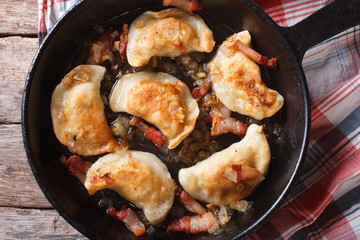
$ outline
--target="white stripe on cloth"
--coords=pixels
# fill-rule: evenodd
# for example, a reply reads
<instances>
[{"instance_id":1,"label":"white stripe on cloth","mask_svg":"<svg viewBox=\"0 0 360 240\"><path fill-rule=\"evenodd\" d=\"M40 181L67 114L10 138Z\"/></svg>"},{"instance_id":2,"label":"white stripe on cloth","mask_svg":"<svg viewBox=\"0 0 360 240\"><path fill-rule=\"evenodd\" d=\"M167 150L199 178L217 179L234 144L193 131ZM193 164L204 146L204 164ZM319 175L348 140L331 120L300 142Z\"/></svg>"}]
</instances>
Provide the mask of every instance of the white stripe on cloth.
<instances>
[{"instance_id":1,"label":"white stripe on cloth","mask_svg":"<svg viewBox=\"0 0 360 240\"><path fill-rule=\"evenodd\" d=\"M307 80L311 98L313 103L316 104L326 97L331 91L355 76L360 73L360 56L358 50L356 47L360 40L360 27L356 26L344 32L339 34L334 37L319 44L307 51L302 63Z\"/></svg>"}]
</instances>

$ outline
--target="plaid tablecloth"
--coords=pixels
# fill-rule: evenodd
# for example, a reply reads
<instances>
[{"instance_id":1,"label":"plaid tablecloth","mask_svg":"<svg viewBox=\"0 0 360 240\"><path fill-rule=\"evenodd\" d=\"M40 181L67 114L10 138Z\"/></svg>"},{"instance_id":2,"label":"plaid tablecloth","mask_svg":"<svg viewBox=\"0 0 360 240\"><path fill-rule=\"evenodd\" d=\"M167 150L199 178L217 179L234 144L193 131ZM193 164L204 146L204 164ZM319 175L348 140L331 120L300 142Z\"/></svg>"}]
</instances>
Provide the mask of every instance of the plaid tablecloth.
<instances>
[{"instance_id":1,"label":"plaid tablecloth","mask_svg":"<svg viewBox=\"0 0 360 240\"><path fill-rule=\"evenodd\" d=\"M310 92L312 112L312 124L310 142L305 162L295 186L279 210L257 231L247 238L250 239L360 239L360 94L360 24L343 32L313 47L306 53L302 62ZM253 0L261 7L281 26L291 26L330 2L329 0ZM77 0L38 0L39 12L39 41L40 43L56 22Z\"/></svg>"}]
</instances>

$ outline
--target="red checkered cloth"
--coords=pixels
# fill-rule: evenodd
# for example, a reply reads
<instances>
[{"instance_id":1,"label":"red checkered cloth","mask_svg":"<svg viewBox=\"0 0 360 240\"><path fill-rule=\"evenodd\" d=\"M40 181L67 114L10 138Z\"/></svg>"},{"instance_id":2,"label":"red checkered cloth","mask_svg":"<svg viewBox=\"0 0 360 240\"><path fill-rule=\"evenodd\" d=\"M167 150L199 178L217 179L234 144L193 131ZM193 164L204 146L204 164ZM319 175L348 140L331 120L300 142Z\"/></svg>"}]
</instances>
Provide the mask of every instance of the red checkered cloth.
<instances>
[{"instance_id":1,"label":"red checkered cloth","mask_svg":"<svg viewBox=\"0 0 360 240\"><path fill-rule=\"evenodd\" d=\"M259 229L247 239L360 239L360 104L360 25L357 25L311 48L305 55L302 63L309 88L312 107L312 122L310 142L305 162L301 170L299 178L287 198L277 212ZM331 1L326 0L253 0L263 9L281 26L290 26L300 21ZM50 30L59 18L77 0L39 0L39 41L41 42L46 33Z\"/></svg>"}]
</instances>

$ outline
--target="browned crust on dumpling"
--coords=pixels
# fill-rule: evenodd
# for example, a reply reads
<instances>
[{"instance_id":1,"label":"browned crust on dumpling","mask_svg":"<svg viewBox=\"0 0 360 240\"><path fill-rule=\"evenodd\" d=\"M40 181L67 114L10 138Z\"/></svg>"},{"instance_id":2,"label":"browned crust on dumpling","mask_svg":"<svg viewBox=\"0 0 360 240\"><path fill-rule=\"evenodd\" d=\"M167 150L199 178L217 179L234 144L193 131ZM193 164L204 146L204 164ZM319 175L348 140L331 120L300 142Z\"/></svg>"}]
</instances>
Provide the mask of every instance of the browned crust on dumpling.
<instances>
[{"instance_id":1,"label":"browned crust on dumpling","mask_svg":"<svg viewBox=\"0 0 360 240\"><path fill-rule=\"evenodd\" d=\"M231 204L234 201L242 199L246 197L253 191L257 184L263 180L268 168L270 160L270 149L264 133L262 131L262 126L252 124L248 129L246 136L239 142L233 144L227 148L215 154L191 167L180 169L179 174L179 181L184 190L190 194L193 198L219 206ZM248 178L243 181L235 182L224 176L227 169L234 165L241 165L242 169L240 174L247 172Z\"/></svg>"},{"instance_id":2,"label":"browned crust on dumpling","mask_svg":"<svg viewBox=\"0 0 360 240\"><path fill-rule=\"evenodd\" d=\"M259 120L273 115L283 106L283 97L277 92L267 87L262 80L259 66L254 61L238 50L235 46L236 40L240 40L245 45L250 46L250 35L247 30L236 34L235 34L226 39L220 47L213 59L209 64L210 71L213 84L213 88L216 94L226 107L241 114L249 116Z\"/></svg>"},{"instance_id":3,"label":"browned crust on dumpling","mask_svg":"<svg viewBox=\"0 0 360 240\"><path fill-rule=\"evenodd\" d=\"M98 191L106 188L114 190L119 194L138 207L144 210L145 215L151 224L158 224L162 222L171 208L174 198L176 185L174 181L171 177L164 163L154 155L149 153L129 150L105 155L92 165L87 174L85 186L91 196Z\"/></svg>"},{"instance_id":4,"label":"browned crust on dumpling","mask_svg":"<svg viewBox=\"0 0 360 240\"><path fill-rule=\"evenodd\" d=\"M130 65L137 67L143 66L149 61L152 56L167 57L175 57L194 51L198 51L211 52L215 44L212 32L198 15L190 16L185 12L179 9L165 9L165 10L158 12L149 11L141 15L131 24L129 32L129 40L127 48L127 57Z\"/></svg>"},{"instance_id":5,"label":"browned crust on dumpling","mask_svg":"<svg viewBox=\"0 0 360 240\"><path fill-rule=\"evenodd\" d=\"M83 65L74 69L64 77L61 83L57 86L52 95L51 110L54 131L59 141L66 146L71 152L85 156L94 155L114 151L118 144L112 136L106 121L103 103L101 99L99 89L101 80L103 74L99 75L96 71L104 71L98 66L87 66ZM94 80L94 73L100 79Z\"/></svg>"},{"instance_id":6,"label":"browned crust on dumpling","mask_svg":"<svg viewBox=\"0 0 360 240\"><path fill-rule=\"evenodd\" d=\"M177 85L153 81L141 81L136 84L137 85L128 91L128 95L127 108L137 116L141 116L150 122L154 122L167 133L172 139L178 133L179 129L182 129L185 121L185 111L186 105L181 98L181 89L183 84L179 81Z\"/></svg>"},{"instance_id":7,"label":"browned crust on dumpling","mask_svg":"<svg viewBox=\"0 0 360 240\"><path fill-rule=\"evenodd\" d=\"M194 128L199 112L198 105L185 84L175 77L166 73L138 72L139 73L127 74L119 79L112 91L109 102L111 109L115 112L126 112L130 114L144 119L158 128L166 136L169 149L175 148Z\"/></svg>"}]
</instances>

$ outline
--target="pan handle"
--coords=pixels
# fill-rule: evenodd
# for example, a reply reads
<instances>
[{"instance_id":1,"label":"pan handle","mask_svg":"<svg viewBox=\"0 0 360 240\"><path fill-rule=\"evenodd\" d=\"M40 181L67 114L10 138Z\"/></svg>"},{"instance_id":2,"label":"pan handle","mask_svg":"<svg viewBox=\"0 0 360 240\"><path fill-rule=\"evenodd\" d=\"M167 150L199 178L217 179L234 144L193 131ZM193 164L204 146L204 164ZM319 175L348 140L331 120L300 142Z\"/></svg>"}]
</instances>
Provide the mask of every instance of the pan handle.
<instances>
[{"instance_id":1,"label":"pan handle","mask_svg":"<svg viewBox=\"0 0 360 240\"><path fill-rule=\"evenodd\" d=\"M301 62L305 52L313 46L343 31L360 23L360 0L335 0L293 26L289 27L279 27L288 41L297 59Z\"/></svg>"}]
</instances>

